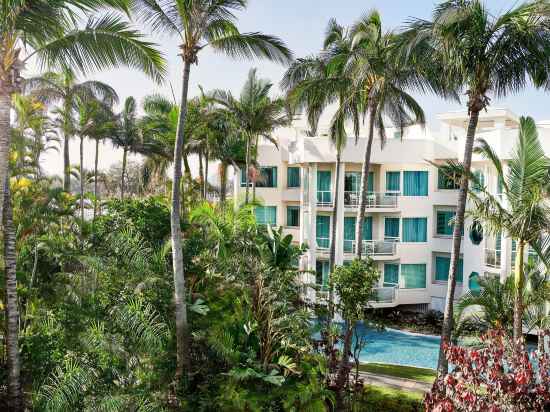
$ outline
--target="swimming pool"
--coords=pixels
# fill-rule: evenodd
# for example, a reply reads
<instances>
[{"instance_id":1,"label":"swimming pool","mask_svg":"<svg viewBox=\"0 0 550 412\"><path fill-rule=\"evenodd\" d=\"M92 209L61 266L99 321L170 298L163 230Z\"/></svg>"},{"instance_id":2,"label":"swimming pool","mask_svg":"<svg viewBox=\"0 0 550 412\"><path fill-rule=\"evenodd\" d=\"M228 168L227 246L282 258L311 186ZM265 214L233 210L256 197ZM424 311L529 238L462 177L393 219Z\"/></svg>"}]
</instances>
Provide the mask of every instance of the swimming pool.
<instances>
[{"instance_id":1,"label":"swimming pool","mask_svg":"<svg viewBox=\"0 0 550 412\"><path fill-rule=\"evenodd\" d=\"M362 324L358 324L359 334L366 337L367 343L360 354L360 362L372 362L394 364L420 367L425 368L436 369L439 351L440 337L410 333L392 329L379 330L367 328Z\"/></svg>"}]
</instances>

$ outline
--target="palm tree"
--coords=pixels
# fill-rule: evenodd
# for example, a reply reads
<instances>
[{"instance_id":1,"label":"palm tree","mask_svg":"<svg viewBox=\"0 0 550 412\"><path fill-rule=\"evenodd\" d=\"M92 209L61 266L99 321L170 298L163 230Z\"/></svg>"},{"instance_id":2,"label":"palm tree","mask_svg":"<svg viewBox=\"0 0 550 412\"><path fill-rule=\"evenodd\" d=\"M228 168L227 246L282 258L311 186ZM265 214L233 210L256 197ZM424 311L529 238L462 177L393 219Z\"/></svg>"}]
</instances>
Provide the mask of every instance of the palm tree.
<instances>
[{"instance_id":1,"label":"palm tree","mask_svg":"<svg viewBox=\"0 0 550 412\"><path fill-rule=\"evenodd\" d=\"M152 43L144 41L141 34L134 30L120 17L113 13L106 14L97 18L89 15L105 8L127 11L126 1L120 0L60 0L52 1L32 0L23 4L18 0L5 0L0 13L0 42L4 45L0 53L0 59L3 63L0 68L0 181L4 181L8 173L8 157L11 95L21 90L22 83L21 72L30 59L34 59L41 67L71 68L86 73L92 70L97 70L124 65L140 69L159 82L164 77L165 67L163 59ZM85 23L81 18L81 10L89 17ZM0 205L3 205L3 193L0 193Z\"/></svg>"},{"instance_id":2,"label":"palm tree","mask_svg":"<svg viewBox=\"0 0 550 412\"><path fill-rule=\"evenodd\" d=\"M330 273L334 273L335 261L335 241L339 204L339 188L341 172L341 154L347 143L347 134L345 128L345 115L342 108L353 84L352 80L345 71L346 63L351 57L354 52L353 45L353 38L350 32L340 25L332 18L327 26L324 42L324 47L320 55L296 60L286 72L282 82L283 88L287 90L289 100L291 108L305 110L309 125L311 134L316 134L320 117L327 107L334 103L338 104L338 109L332 119L329 136L336 149L336 181L334 193L334 206L332 216L332 223L329 258ZM333 316L333 291L332 282L329 282L329 306L330 320Z\"/></svg>"},{"instance_id":3,"label":"palm tree","mask_svg":"<svg viewBox=\"0 0 550 412\"><path fill-rule=\"evenodd\" d=\"M167 33L178 38L181 42L176 53L183 59L182 84L179 115L174 150L174 164L172 188L171 223L171 234L175 292L177 356L176 380L180 380L185 370L188 374L190 369L189 338L186 307L186 291L185 287L180 219L181 162L183 150L185 146L184 133L186 119L189 81L191 66L197 63L199 52L208 47L234 58L262 57L283 63L288 62L292 54L278 38L258 33L240 33L235 24L236 18L234 12L245 9L247 5L247 0L202 0L192 1L170 0L134 0L132 5L133 11L137 18L149 26L153 31Z\"/></svg>"},{"instance_id":4,"label":"palm tree","mask_svg":"<svg viewBox=\"0 0 550 412\"><path fill-rule=\"evenodd\" d=\"M47 72L38 77L34 77L25 81L25 90L42 101L47 104L53 104L58 103L61 105L55 111L59 116L58 123L60 133L63 139L63 187L65 191L70 191L70 167L69 144L71 138L74 133L75 112L77 108L77 99L83 99L89 96L96 96L100 98L106 97L115 93L112 87L102 82L91 80L79 83L74 71L65 68L59 72Z\"/></svg>"},{"instance_id":5,"label":"palm tree","mask_svg":"<svg viewBox=\"0 0 550 412\"><path fill-rule=\"evenodd\" d=\"M467 105L469 120L464 148L463 165L466 171L470 171L473 145L480 112L490 104L490 94L500 98L523 89L529 80L536 85L548 84L548 68L546 64L550 51L550 38L548 33L549 15L547 2L536 1L523 3L499 15L491 14L481 0L449 0L436 7L431 21L416 19L409 23L409 27L402 35L407 47L407 54L413 56L413 60L424 67L431 65L440 68L438 78L464 91L467 96ZM463 178L460 183L459 196L453 233L452 249L438 369L440 374L447 373L448 367L442 347L449 342L453 326L453 305L456 283L456 277L468 190L468 178Z\"/></svg>"},{"instance_id":6,"label":"palm tree","mask_svg":"<svg viewBox=\"0 0 550 412\"><path fill-rule=\"evenodd\" d=\"M290 119L286 110L284 100L279 98L271 99L269 93L273 85L269 80L257 78L257 69L251 69L238 99L233 96L230 92L218 90L214 91L211 96L212 100L226 109L233 119L236 125L246 138L246 160L245 164L246 182L245 204L249 202L249 173L250 165L255 162L257 154L259 138L263 137L277 146L277 140L270 135L276 128L288 124ZM255 201L255 182L253 182L253 201Z\"/></svg>"},{"instance_id":7,"label":"palm tree","mask_svg":"<svg viewBox=\"0 0 550 412\"><path fill-rule=\"evenodd\" d=\"M427 87L417 81L418 75L413 65L403 62L396 46L398 38L393 32L383 33L379 13L375 11L363 16L353 27L351 31L355 48L353 58L346 69L350 72L349 76L354 79L354 86L347 98L347 104L341 109L355 119L357 110L367 119L368 135L364 154L361 178L359 201L356 223L355 236L357 247L355 252L358 259L362 256L363 227L368 197L368 180L372 146L376 127L382 149L386 140L386 127L385 118L389 118L393 126L399 130L402 137L404 128L413 124L425 124L424 113L418 102L406 91L414 87L423 90ZM435 86L428 84L428 88Z\"/></svg>"},{"instance_id":8,"label":"palm tree","mask_svg":"<svg viewBox=\"0 0 550 412\"><path fill-rule=\"evenodd\" d=\"M110 138L115 146L123 149L122 166L120 189L120 196L123 201L125 192L125 185L127 161L128 153L137 152L137 147L141 141L140 131L138 125L136 101L132 96L125 98L124 106L119 116L119 123L117 132Z\"/></svg>"},{"instance_id":9,"label":"palm tree","mask_svg":"<svg viewBox=\"0 0 550 412\"><path fill-rule=\"evenodd\" d=\"M550 160L545 154L539 140L535 122L532 118L521 117L520 121L519 138L513 156L508 162L508 169L506 173L503 163L487 142L481 138L473 151L488 159L496 171L497 177L502 184L504 204L478 182L475 176L471 176L476 189L469 192L473 208L467 213L476 221L483 222L486 231L495 235L505 233L516 241L516 254L514 280L515 289L513 334L516 342L522 340L523 335L522 322L523 310L523 292L525 284L524 261L526 247L530 246L546 260L541 246L543 236L550 224L550 209L546 204L545 198L548 192L548 179L550 175ZM462 174L466 173L466 167L455 168Z\"/></svg>"}]
</instances>

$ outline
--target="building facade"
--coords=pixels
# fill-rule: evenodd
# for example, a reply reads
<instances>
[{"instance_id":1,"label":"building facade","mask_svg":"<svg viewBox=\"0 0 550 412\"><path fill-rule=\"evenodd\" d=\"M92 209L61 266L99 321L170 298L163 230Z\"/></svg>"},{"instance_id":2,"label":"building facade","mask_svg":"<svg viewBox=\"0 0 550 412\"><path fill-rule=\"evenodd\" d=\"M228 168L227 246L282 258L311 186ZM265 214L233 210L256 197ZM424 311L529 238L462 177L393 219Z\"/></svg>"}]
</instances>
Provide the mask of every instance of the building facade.
<instances>
[{"instance_id":1,"label":"building facade","mask_svg":"<svg viewBox=\"0 0 550 412\"><path fill-rule=\"evenodd\" d=\"M373 143L368 189L369 194L363 236L363 250L375 260L381 274L376 307L413 306L420 309L443 310L447 288L453 221L458 195L456 185L440 173L436 165L447 161L462 159L468 117L464 112L440 114L441 128L437 133L419 125L408 127L402 135L398 130L387 129L387 142L383 148L378 140ZM316 136L310 136L306 129L298 123L289 128L278 130L275 134L279 141L278 147L266 142L259 146L257 159L262 171L256 189L256 199L264 205L255 209L258 222L280 226L298 242L307 244L309 249L300 262L301 268L312 272L305 281L325 285L328 277L330 237L334 204L337 195L339 207L336 223L336 264L341 265L353 259L355 247L355 226L360 186L362 161L367 138L350 137L341 157L342 165L338 193L334 193L336 174L336 151L323 127ZM513 264L514 242L504 236L490 236L483 233L483 229L467 219L462 242L456 296L479 287L479 278L486 276L508 277ZM476 138L484 138L504 161L510 157L518 136L519 118L508 110L494 109L481 115ZM487 160L474 154L472 169L484 186L492 193L499 194L500 188L496 174ZM242 202L246 185L244 171L235 174L234 197L237 202ZM546 151L550 155L550 124L539 123L539 137Z\"/></svg>"}]
</instances>

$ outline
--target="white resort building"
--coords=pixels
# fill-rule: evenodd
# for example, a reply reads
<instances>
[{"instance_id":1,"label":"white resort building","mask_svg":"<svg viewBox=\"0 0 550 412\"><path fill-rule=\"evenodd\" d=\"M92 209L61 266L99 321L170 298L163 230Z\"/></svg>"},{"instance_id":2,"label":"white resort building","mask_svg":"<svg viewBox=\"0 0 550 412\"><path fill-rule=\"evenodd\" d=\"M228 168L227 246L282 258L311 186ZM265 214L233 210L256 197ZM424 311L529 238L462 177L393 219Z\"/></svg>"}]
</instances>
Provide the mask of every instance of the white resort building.
<instances>
[{"instance_id":1,"label":"white resort building","mask_svg":"<svg viewBox=\"0 0 550 412\"><path fill-rule=\"evenodd\" d=\"M368 186L369 196L364 232L364 248L377 264L381 274L376 307L393 307L405 305L412 309L428 309L443 310L446 295L451 246L452 220L456 208L458 191L433 165L451 159L462 160L468 115L464 112L450 112L438 116L442 126L438 132L416 125L406 129L403 136L397 131L388 128L386 145L382 150L377 139L373 145ZM260 144L257 161L261 167L262 180L257 184L256 197L264 206L255 208L259 222L281 226L300 243L305 243L310 247L300 263L302 269L311 271L311 280L321 285L326 284L329 266L328 261L336 172L336 151L328 136L327 128L320 127L317 136L312 136L297 121L292 127L276 131L279 147L267 142ZM514 245L510 239L487 236L467 220L462 244L456 296L478 287L479 276L508 276L513 265ZM340 265L353 258L355 243L354 236L362 162L367 138L363 134L355 145L355 138L350 136L342 155L342 170L338 194L339 206L336 231L336 264ZM501 159L509 158L517 140L519 117L505 109L493 109L481 114L476 137L486 139ZM499 193L498 180L488 161L474 155L472 168L490 192ZM235 173L234 198L242 203L246 184L244 173ZM550 123L541 122L539 126L539 137L546 151L550 155Z\"/></svg>"}]
</instances>

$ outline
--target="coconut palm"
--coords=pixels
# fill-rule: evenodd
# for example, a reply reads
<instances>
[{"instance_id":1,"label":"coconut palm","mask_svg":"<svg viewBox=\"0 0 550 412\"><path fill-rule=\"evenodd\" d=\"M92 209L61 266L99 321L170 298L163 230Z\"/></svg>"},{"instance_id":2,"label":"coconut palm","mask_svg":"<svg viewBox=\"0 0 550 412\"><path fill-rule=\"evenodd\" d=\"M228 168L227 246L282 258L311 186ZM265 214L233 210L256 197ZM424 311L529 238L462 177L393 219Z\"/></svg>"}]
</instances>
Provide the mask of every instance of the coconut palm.
<instances>
[{"instance_id":1,"label":"coconut palm","mask_svg":"<svg viewBox=\"0 0 550 412\"><path fill-rule=\"evenodd\" d=\"M58 121L59 131L63 139L63 186L65 191L70 191L70 166L69 145L70 139L74 132L75 115L77 106L77 99L83 99L89 96L96 96L100 98L106 97L115 93L112 87L102 82L93 80L86 81L79 83L74 71L66 68L58 72L48 72L36 77L31 78L25 81L25 90L45 103L49 105L54 104L59 104L55 111L58 115Z\"/></svg>"},{"instance_id":2,"label":"coconut palm","mask_svg":"<svg viewBox=\"0 0 550 412\"><path fill-rule=\"evenodd\" d=\"M257 78L257 69L250 69L247 79L242 89L239 98L234 97L230 92L219 90L212 92L211 97L214 102L226 109L241 132L246 138L246 160L245 164L246 186L245 203L249 202L249 171L251 164L255 163L258 149L259 138L261 137L271 142L277 146L277 141L271 134L277 128L288 124L290 119L286 109L284 100L279 98L271 99L269 94L273 85L269 80ZM252 182L253 188L253 201L255 201L255 182Z\"/></svg>"},{"instance_id":3,"label":"coconut palm","mask_svg":"<svg viewBox=\"0 0 550 412\"><path fill-rule=\"evenodd\" d=\"M523 292L525 282L524 261L526 247L530 246L536 251L541 253L541 258L547 260L541 248L543 238L550 224L550 208L546 205L545 198L548 191L548 179L550 175L550 160L545 154L539 140L535 122L532 118L521 117L520 121L519 138L511 159L507 163L507 172L502 161L485 140L480 139L473 151L487 158L496 170L497 178L502 183L504 204L477 182L475 176L471 176L477 190L471 190L469 195L473 206L468 213L475 220L483 223L486 231L495 235L503 233L516 241L516 255L514 279L515 290L514 309L514 338L517 342L522 338ZM458 171L462 170L462 174L466 173L466 169L463 165Z\"/></svg>"},{"instance_id":4,"label":"coconut palm","mask_svg":"<svg viewBox=\"0 0 550 412\"><path fill-rule=\"evenodd\" d=\"M548 84L548 61L550 50L549 14L547 2L537 1L522 3L499 15L491 14L481 0L450 0L442 3L436 7L431 20L412 19L403 35L409 56L414 56L413 60L425 67L434 64L440 67L438 78L451 83L466 94L469 119L462 162L466 171L470 172L473 143L480 112L490 104L490 95L501 98L521 90L531 81L536 85ZM453 233L452 250L438 369L440 373L445 373L448 369L443 347L449 340L453 325L452 317L458 264L468 189L468 179L463 178L460 183L459 196Z\"/></svg>"},{"instance_id":5,"label":"coconut palm","mask_svg":"<svg viewBox=\"0 0 550 412\"><path fill-rule=\"evenodd\" d=\"M182 377L185 369L189 373L190 360L183 260L180 221L181 162L183 149L185 145L184 136L191 65L198 63L199 52L208 47L234 58L261 57L284 63L290 59L291 53L279 39L258 32L250 33L240 33L235 24L236 18L234 13L247 7L247 0L199 0L193 1L171 0L134 0L131 5L135 16L150 27L153 31L165 33L178 38L180 42L177 53L183 59L182 83L179 116L174 149L174 164L172 188L171 229L176 311L177 364L176 371L176 380Z\"/></svg>"}]
</instances>

